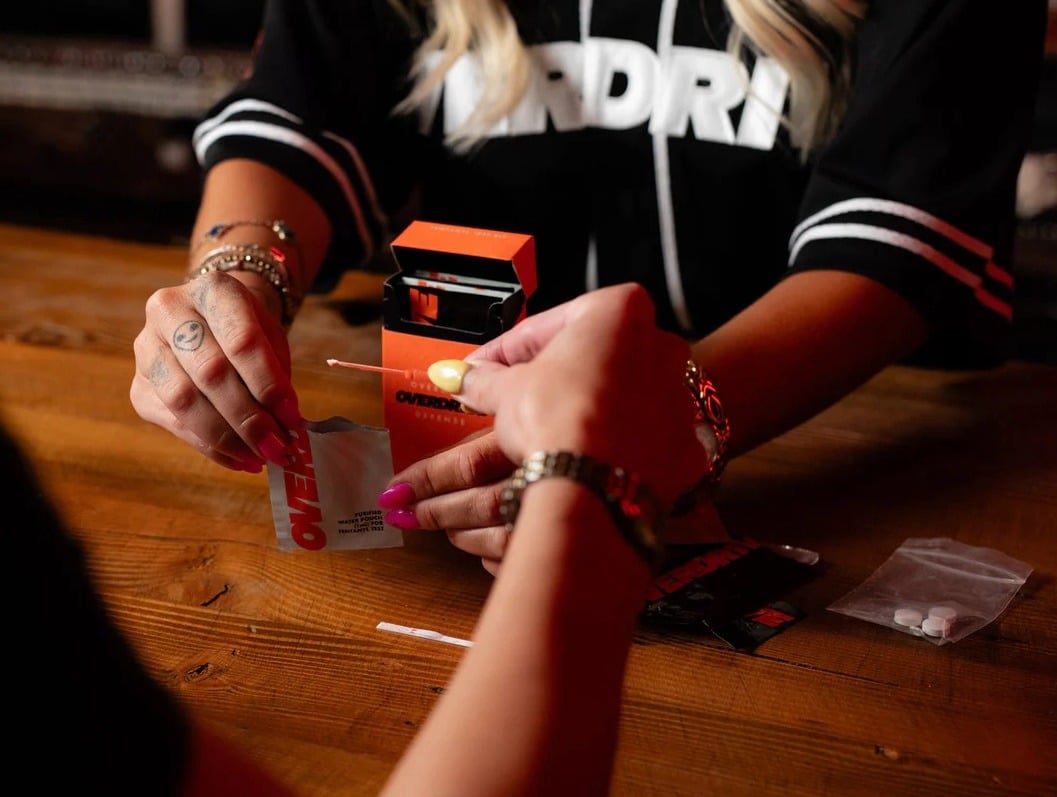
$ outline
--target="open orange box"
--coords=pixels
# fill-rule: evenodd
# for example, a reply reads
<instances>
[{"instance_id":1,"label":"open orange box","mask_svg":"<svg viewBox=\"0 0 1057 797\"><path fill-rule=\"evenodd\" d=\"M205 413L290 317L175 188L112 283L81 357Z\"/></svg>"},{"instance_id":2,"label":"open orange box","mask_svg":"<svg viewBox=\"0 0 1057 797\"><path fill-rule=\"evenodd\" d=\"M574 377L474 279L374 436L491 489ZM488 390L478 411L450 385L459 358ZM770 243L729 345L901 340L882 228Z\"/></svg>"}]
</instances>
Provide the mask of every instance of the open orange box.
<instances>
[{"instance_id":1,"label":"open orange box","mask_svg":"<svg viewBox=\"0 0 1057 797\"><path fill-rule=\"evenodd\" d=\"M384 417L391 439L394 471L399 471L419 459L458 442L471 433L490 426L493 418L463 413L458 402L435 387L424 375L430 364L441 359L461 359L482 344L509 329L526 315L527 300L536 288L535 243L531 235L418 221L414 221L390 243L399 269L385 283L383 301L382 366L422 374L419 378L390 373L383 374Z\"/></svg>"}]
</instances>

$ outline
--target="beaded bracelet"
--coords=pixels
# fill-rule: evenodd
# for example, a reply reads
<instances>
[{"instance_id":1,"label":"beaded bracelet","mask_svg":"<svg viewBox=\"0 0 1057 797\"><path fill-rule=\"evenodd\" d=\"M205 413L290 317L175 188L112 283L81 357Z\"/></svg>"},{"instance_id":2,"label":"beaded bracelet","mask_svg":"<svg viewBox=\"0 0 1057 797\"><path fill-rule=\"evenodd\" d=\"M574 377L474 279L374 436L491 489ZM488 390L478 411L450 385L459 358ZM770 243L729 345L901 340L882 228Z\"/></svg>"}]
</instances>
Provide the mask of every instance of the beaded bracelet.
<instances>
[{"instance_id":1,"label":"beaded bracelet","mask_svg":"<svg viewBox=\"0 0 1057 797\"><path fill-rule=\"evenodd\" d=\"M666 517L657 500L637 476L618 467L613 467L590 456L564 451L538 451L527 457L515 471L502 494L500 510L508 532L512 531L520 508L522 494L527 486L544 478L561 477L570 479L586 487L603 501L608 512L615 525L628 544L656 571L664 561L663 528Z\"/></svg>"},{"instance_id":2,"label":"beaded bracelet","mask_svg":"<svg viewBox=\"0 0 1057 797\"><path fill-rule=\"evenodd\" d=\"M260 275L274 287L280 296L282 311L282 324L285 328L292 323L301 302L300 297L292 291L283 253L274 247L264 247L254 244L222 246L206 254L199 264L190 270L187 277L188 281L212 272L249 271Z\"/></svg>"},{"instance_id":3,"label":"beaded bracelet","mask_svg":"<svg viewBox=\"0 0 1057 797\"><path fill-rule=\"evenodd\" d=\"M270 220L246 219L214 224L204 233L201 240L191 252L192 256L200 249L208 244L218 242L230 231L240 227L261 227L270 230L281 243L292 248L297 257L299 268L304 269L304 260L297 237L294 232L284 220Z\"/></svg>"},{"instance_id":4,"label":"beaded bracelet","mask_svg":"<svg viewBox=\"0 0 1057 797\"><path fill-rule=\"evenodd\" d=\"M713 484L718 482L727 464L727 452L731 431L730 423L714 384L708 374L704 371L692 360L688 360L684 374L685 383L695 402L697 429L710 456L712 468L710 479Z\"/></svg>"}]
</instances>

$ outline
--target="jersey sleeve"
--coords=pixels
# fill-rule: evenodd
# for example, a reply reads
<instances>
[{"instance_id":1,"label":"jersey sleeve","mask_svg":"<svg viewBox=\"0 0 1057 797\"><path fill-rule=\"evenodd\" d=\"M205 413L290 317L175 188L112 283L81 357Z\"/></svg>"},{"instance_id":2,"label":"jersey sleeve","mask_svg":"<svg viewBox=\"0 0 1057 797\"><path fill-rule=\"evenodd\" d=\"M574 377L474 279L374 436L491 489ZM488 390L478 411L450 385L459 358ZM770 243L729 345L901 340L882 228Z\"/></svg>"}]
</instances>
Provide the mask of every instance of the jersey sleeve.
<instances>
[{"instance_id":1,"label":"jersey sleeve","mask_svg":"<svg viewBox=\"0 0 1057 797\"><path fill-rule=\"evenodd\" d=\"M193 142L198 159L205 172L226 159L243 158L259 161L289 177L317 200L329 218L333 232L332 241L313 291L329 290L346 269L363 265L387 238L387 218L405 202L410 189L416 129L412 119L395 117L391 110L407 90L407 74L414 45L408 27L385 0L267 0L250 73L207 113L194 132Z\"/></svg>"},{"instance_id":2,"label":"jersey sleeve","mask_svg":"<svg viewBox=\"0 0 1057 797\"><path fill-rule=\"evenodd\" d=\"M927 318L932 333L920 359L967 365L994 363L1004 358L1013 312L1014 277L1011 269L1016 177L1028 143L1046 24L1046 0L1019 0L1001 7L975 0L875 0L861 29L852 92L844 119L832 142L819 153L790 242L790 273L814 269L836 269L858 273L884 284L912 302Z\"/></svg>"}]
</instances>

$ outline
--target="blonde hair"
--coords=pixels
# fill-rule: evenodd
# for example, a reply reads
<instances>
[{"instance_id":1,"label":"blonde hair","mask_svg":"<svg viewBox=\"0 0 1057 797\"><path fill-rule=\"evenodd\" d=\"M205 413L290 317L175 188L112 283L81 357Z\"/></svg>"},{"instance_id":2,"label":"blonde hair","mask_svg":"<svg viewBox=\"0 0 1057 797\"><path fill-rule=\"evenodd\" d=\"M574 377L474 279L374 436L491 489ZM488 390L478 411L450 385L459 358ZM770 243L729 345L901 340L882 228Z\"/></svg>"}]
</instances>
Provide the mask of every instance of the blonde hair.
<instances>
[{"instance_id":1,"label":"blonde hair","mask_svg":"<svg viewBox=\"0 0 1057 797\"><path fill-rule=\"evenodd\" d=\"M789 115L782 119L795 143L806 153L829 140L842 117L849 90L851 65L857 25L865 10L866 0L724 0L732 21L727 50L740 57L745 50L774 59L787 71L791 84ZM426 104L453 64L467 52L474 51L480 62L483 82L481 99L471 114L458 129L449 134L448 144L458 151L466 151L483 139L494 125L516 107L526 90L530 72L528 51L519 38L516 23L504 0L419 0L431 16L431 33L418 49L412 71L415 86L396 111L410 112ZM392 0L396 4L413 0Z\"/></svg>"}]
</instances>

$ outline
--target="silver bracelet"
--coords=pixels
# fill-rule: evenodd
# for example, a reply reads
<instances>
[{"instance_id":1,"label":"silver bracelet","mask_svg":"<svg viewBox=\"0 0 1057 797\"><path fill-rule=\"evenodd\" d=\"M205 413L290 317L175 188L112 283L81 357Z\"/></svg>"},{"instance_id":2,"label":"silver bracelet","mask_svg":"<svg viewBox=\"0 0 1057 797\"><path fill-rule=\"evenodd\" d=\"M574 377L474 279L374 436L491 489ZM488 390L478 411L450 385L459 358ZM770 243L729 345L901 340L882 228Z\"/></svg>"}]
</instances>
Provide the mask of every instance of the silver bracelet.
<instances>
[{"instance_id":1,"label":"silver bracelet","mask_svg":"<svg viewBox=\"0 0 1057 797\"><path fill-rule=\"evenodd\" d=\"M261 276L274 287L279 294L282 308L282 323L284 327L291 325L302 301L291 289L290 280L283 260L282 253L272 248L253 244L244 245L226 245L213 250L206 254L199 264L190 270L187 277L188 281L212 272L249 271Z\"/></svg>"},{"instance_id":2,"label":"silver bracelet","mask_svg":"<svg viewBox=\"0 0 1057 797\"><path fill-rule=\"evenodd\" d=\"M570 479L586 487L602 500L613 522L626 541L656 572L664 561L663 528L666 516L657 500L636 475L609 465L589 456L565 451L540 451L532 454L516 469L502 494L500 510L508 532L512 531L520 508L522 495L527 486L544 478L561 477Z\"/></svg>"},{"instance_id":3,"label":"silver bracelet","mask_svg":"<svg viewBox=\"0 0 1057 797\"><path fill-rule=\"evenodd\" d=\"M285 221L278 219L245 219L234 221L217 223L211 226L203 235L200 241L191 252L192 256L207 244L219 242L228 232L241 227L258 227L268 229L280 243L292 249L297 257L299 269L303 272L305 266L303 254L297 237L292 229ZM298 288L291 279L292 288L296 293Z\"/></svg>"}]
</instances>

